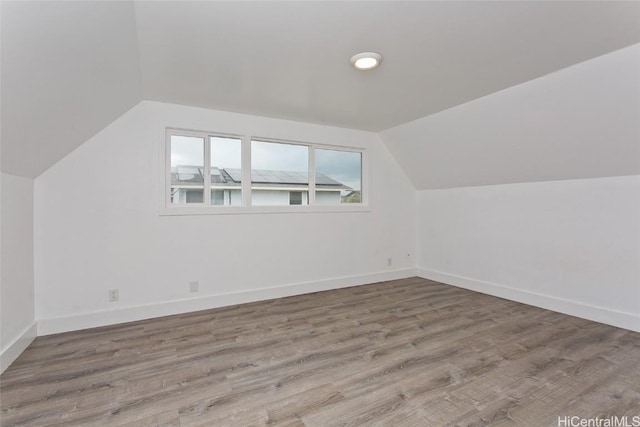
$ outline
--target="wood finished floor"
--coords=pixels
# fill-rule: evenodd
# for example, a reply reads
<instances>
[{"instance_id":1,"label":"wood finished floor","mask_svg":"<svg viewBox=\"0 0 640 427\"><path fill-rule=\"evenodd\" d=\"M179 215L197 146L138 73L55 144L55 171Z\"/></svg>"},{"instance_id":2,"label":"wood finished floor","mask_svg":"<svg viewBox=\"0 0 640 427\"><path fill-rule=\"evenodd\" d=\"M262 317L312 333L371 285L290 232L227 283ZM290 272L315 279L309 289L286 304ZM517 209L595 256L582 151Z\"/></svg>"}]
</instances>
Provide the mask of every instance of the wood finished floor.
<instances>
[{"instance_id":1,"label":"wood finished floor","mask_svg":"<svg viewBox=\"0 0 640 427\"><path fill-rule=\"evenodd\" d=\"M0 377L1 425L196 426L332 426L557 425L557 416L640 416L640 334L421 279L413 278L279 299L37 338L31 346Z\"/></svg>"}]
</instances>

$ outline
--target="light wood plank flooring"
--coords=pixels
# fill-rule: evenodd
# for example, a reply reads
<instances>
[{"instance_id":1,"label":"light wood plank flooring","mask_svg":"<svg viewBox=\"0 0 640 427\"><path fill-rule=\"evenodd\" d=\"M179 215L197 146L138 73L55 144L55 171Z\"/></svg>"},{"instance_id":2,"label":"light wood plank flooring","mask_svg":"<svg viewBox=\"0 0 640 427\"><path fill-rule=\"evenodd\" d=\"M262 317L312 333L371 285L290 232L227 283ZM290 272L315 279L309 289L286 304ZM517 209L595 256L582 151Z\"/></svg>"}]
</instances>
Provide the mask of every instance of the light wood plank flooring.
<instances>
[{"instance_id":1,"label":"light wood plank flooring","mask_svg":"<svg viewBox=\"0 0 640 427\"><path fill-rule=\"evenodd\" d=\"M0 378L1 425L128 426L332 426L557 425L557 416L640 416L640 334L421 279L414 278L278 299L38 338Z\"/></svg>"}]
</instances>

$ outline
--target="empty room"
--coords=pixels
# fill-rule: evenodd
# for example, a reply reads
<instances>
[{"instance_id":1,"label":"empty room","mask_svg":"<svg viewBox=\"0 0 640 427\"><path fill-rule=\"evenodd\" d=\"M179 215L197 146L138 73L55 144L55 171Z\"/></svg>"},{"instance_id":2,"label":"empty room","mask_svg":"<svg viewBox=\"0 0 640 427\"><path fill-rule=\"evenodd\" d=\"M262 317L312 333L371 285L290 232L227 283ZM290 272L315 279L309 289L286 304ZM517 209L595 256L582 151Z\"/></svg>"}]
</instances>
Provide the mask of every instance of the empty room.
<instances>
[{"instance_id":1,"label":"empty room","mask_svg":"<svg viewBox=\"0 0 640 427\"><path fill-rule=\"evenodd\" d=\"M0 426L475 426L640 427L640 1L7 1L0 1L0 224Z\"/></svg>"}]
</instances>

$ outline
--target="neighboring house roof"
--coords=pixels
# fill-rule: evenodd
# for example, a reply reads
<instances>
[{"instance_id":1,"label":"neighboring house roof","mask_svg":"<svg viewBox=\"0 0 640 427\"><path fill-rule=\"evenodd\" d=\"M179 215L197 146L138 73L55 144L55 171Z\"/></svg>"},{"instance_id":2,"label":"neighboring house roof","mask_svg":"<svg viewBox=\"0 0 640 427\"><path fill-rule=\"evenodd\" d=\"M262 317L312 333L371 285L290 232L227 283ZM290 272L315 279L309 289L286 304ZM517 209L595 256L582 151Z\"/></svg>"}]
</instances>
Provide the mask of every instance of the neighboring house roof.
<instances>
[{"instance_id":1,"label":"neighboring house roof","mask_svg":"<svg viewBox=\"0 0 640 427\"><path fill-rule=\"evenodd\" d=\"M171 168L171 180L172 184L180 184L178 183L187 184L191 183L194 184L204 183L204 179L203 168L195 166L177 166Z\"/></svg>"},{"instance_id":2,"label":"neighboring house roof","mask_svg":"<svg viewBox=\"0 0 640 427\"><path fill-rule=\"evenodd\" d=\"M282 187L308 185L308 173L304 172L272 170L262 170L254 169L252 172L252 183L255 184ZM186 165L180 166L172 167L171 172L171 179L172 185L197 185L204 182L204 174L203 167ZM237 168L223 168L211 167L211 183L217 186L239 186L241 182L241 170ZM316 174L316 186L333 189L348 190L353 190L349 187L323 174Z\"/></svg>"}]
</instances>

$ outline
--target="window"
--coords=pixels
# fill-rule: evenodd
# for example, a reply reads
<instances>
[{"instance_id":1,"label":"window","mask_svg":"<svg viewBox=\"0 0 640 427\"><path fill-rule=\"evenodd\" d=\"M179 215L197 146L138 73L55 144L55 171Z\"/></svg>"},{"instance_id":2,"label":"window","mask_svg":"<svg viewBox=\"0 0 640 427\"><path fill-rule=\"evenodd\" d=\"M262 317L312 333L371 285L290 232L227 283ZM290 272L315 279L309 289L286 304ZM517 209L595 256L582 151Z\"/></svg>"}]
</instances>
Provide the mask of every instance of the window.
<instances>
[{"instance_id":1,"label":"window","mask_svg":"<svg viewBox=\"0 0 640 427\"><path fill-rule=\"evenodd\" d=\"M242 179L239 173L241 166L241 138L204 135L196 135L192 132L178 133L170 132L169 136L170 148L170 193L169 204L177 205L207 204L225 206L241 206Z\"/></svg>"},{"instance_id":2,"label":"window","mask_svg":"<svg viewBox=\"0 0 640 427\"><path fill-rule=\"evenodd\" d=\"M240 172L241 168L241 148L242 140L237 138L210 136L210 168L211 178L210 182L211 200L211 205L224 206L240 206L242 199L242 177Z\"/></svg>"},{"instance_id":3,"label":"window","mask_svg":"<svg viewBox=\"0 0 640 427\"><path fill-rule=\"evenodd\" d=\"M292 205L302 205L303 197L303 193L299 191L293 191L289 192L289 204Z\"/></svg>"},{"instance_id":4,"label":"window","mask_svg":"<svg viewBox=\"0 0 640 427\"><path fill-rule=\"evenodd\" d=\"M202 203L204 191L204 138L178 135L172 135L170 140L171 146L171 169L170 200L171 204L179 204Z\"/></svg>"},{"instance_id":5,"label":"window","mask_svg":"<svg viewBox=\"0 0 640 427\"><path fill-rule=\"evenodd\" d=\"M365 152L361 149L225 135L202 132L167 129L166 174L166 207L190 207L189 211L179 210L173 212L186 213L243 212L247 211L264 212L284 212L292 210L311 211L332 210L331 206L366 206L366 195L363 190L365 166ZM199 205L199 210L192 210Z\"/></svg>"},{"instance_id":6,"label":"window","mask_svg":"<svg viewBox=\"0 0 640 427\"><path fill-rule=\"evenodd\" d=\"M361 195L362 171L362 156L361 152L326 149L315 149L316 182L315 199L317 204L328 204L361 203L362 199Z\"/></svg>"},{"instance_id":7,"label":"window","mask_svg":"<svg viewBox=\"0 0 640 427\"><path fill-rule=\"evenodd\" d=\"M290 205L297 204L301 206L302 202L292 204L290 192L298 192L308 194L309 186L309 150L308 146L259 141L251 141L251 202L252 206L259 206Z\"/></svg>"}]
</instances>

